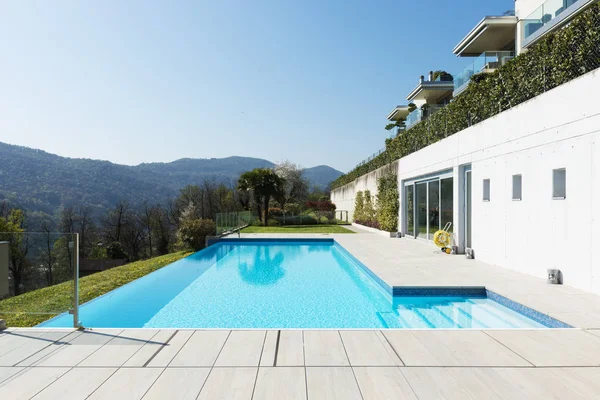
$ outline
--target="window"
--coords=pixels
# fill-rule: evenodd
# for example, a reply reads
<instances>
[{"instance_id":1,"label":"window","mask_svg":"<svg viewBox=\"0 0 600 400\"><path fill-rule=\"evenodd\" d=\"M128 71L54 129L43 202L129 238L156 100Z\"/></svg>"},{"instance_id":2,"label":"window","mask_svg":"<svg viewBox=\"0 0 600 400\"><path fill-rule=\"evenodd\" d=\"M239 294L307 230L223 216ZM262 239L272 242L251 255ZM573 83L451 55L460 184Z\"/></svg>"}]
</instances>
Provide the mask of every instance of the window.
<instances>
[{"instance_id":1,"label":"window","mask_svg":"<svg viewBox=\"0 0 600 400\"><path fill-rule=\"evenodd\" d=\"M558 199L558 200L566 198L566 171L565 167L560 169L553 169L553 199Z\"/></svg>"},{"instance_id":2,"label":"window","mask_svg":"<svg viewBox=\"0 0 600 400\"><path fill-rule=\"evenodd\" d=\"M483 201L490 201L490 179L484 179L483 182Z\"/></svg>"},{"instance_id":3,"label":"window","mask_svg":"<svg viewBox=\"0 0 600 400\"><path fill-rule=\"evenodd\" d=\"M518 174L519 175L513 175L512 178L512 200L522 200L522 175Z\"/></svg>"}]
</instances>

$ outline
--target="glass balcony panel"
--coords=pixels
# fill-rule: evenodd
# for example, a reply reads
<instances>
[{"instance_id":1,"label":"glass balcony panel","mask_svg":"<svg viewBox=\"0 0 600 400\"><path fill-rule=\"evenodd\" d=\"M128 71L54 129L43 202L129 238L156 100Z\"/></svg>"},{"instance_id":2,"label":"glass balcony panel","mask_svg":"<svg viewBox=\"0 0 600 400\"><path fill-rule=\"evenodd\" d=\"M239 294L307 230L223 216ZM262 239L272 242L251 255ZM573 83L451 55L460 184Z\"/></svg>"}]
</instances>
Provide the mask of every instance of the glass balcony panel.
<instances>
[{"instance_id":1,"label":"glass balcony panel","mask_svg":"<svg viewBox=\"0 0 600 400\"><path fill-rule=\"evenodd\" d=\"M486 70L493 70L498 68L514 57L514 52L508 51L501 51L497 52L486 52L471 60L462 71L455 75L454 84L454 93L455 95L463 90L469 82L473 75Z\"/></svg>"},{"instance_id":2,"label":"glass balcony panel","mask_svg":"<svg viewBox=\"0 0 600 400\"><path fill-rule=\"evenodd\" d=\"M421 109L417 108L410 113L408 115L405 123L406 127L406 129L408 129L416 124L422 120L423 113Z\"/></svg>"},{"instance_id":3,"label":"glass balcony panel","mask_svg":"<svg viewBox=\"0 0 600 400\"><path fill-rule=\"evenodd\" d=\"M544 26L563 13L579 0L547 0L526 18L524 20L524 27L523 31L524 39L528 38Z\"/></svg>"}]
</instances>

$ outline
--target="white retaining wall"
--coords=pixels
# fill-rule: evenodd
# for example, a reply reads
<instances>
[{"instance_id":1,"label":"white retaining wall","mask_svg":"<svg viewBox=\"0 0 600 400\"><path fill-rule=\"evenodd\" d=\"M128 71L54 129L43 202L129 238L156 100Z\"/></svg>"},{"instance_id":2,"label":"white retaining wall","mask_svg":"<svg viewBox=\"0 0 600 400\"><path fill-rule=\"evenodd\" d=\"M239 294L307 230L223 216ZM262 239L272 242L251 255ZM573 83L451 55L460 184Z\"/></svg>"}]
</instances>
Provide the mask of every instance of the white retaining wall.
<instances>
[{"instance_id":1,"label":"white retaining wall","mask_svg":"<svg viewBox=\"0 0 600 400\"><path fill-rule=\"evenodd\" d=\"M369 190L375 204L375 197L378 193L377 182L380 177L390 173L397 173L398 160L394 162L362 176L361 176L354 181L331 191L330 197L333 203L336 204L337 210L344 210L348 211L348 215L349 221L353 221L353 214L354 210L356 193L362 191Z\"/></svg>"}]
</instances>

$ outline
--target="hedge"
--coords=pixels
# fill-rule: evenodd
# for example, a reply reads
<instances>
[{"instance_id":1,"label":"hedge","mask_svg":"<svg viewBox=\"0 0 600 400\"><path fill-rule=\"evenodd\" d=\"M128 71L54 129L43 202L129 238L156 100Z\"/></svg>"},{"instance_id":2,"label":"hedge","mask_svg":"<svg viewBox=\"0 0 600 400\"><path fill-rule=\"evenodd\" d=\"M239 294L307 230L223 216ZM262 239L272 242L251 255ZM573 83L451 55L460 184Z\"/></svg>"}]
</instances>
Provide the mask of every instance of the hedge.
<instances>
[{"instance_id":1,"label":"hedge","mask_svg":"<svg viewBox=\"0 0 600 400\"><path fill-rule=\"evenodd\" d=\"M492 73L483 73L472 76L469 86L447 106L424 121L407 130L395 138L386 140L386 150L368 162L360 165L351 171L332 182L331 188L334 189L351 182L361 176L467 128L472 125L487 119L595 69L600 67L600 3L596 3L576 18L566 27L543 37L539 42Z\"/></svg>"}]
</instances>

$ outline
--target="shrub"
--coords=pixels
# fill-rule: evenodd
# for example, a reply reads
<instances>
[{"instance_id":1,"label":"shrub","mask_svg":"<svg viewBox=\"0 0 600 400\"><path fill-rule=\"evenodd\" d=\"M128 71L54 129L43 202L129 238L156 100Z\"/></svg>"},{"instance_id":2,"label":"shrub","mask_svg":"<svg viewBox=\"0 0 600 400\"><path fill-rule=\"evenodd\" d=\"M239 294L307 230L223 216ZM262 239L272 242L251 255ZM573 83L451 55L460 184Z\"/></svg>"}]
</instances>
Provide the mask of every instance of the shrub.
<instances>
[{"instance_id":1,"label":"shrub","mask_svg":"<svg viewBox=\"0 0 600 400\"><path fill-rule=\"evenodd\" d=\"M600 59L598 55L600 44L600 3L596 3L577 17L566 27L545 36L536 44L492 73L474 76L468 87L447 106L430 117L407 130L401 135L392 139L386 139L386 150L368 162L364 163L333 181L331 185L332 190L353 181L357 178L462 130L474 124L489 118L586 73L600 67Z\"/></svg>"},{"instance_id":2,"label":"shrub","mask_svg":"<svg viewBox=\"0 0 600 400\"><path fill-rule=\"evenodd\" d=\"M354 221L357 222L363 220L365 220L364 207L364 199L363 192L359 190L356 194L355 201L355 205L353 217Z\"/></svg>"},{"instance_id":3,"label":"shrub","mask_svg":"<svg viewBox=\"0 0 600 400\"><path fill-rule=\"evenodd\" d=\"M395 174L388 175L378 179L377 210L377 221L381 229L385 231L392 232L397 231L398 227L399 197L397 175Z\"/></svg>"},{"instance_id":4,"label":"shrub","mask_svg":"<svg viewBox=\"0 0 600 400\"><path fill-rule=\"evenodd\" d=\"M179 247L190 249L197 251L201 249L205 246L205 242L206 236L216 235L216 226L213 220L207 219L187 219L182 221L179 229L177 233Z\"/></svg>"},{"instance_id":5,"label":"shrub","mask_svg":"<svg viewBox=\"0 0 600 400\"><path fill-rule=\"evenodd\" d=\"M279 220L272 218L268 220L268 226L280 226L281 224Z\"/></svg>"},{"instance_id":6,"label":"shrub","mask_svg":"<svg viewBox=\"0 0 600 400\"><path fill-rule=\"evenodd\" d=\"M283 225L314 225L318 223L318 221L314 217L306 215L294 216L286 216L284 217L275 217L274 219L278 221Z\"/></svg>"},{"instance_id":7,"label":"shrub","mask_svg":"<svg viewBox=\"0 0 600 400\"><path fill-rule=\"evenodd\" d=\"M299 204L295 203L289 203L285 205L285 208L286 214L298 215L301 211L301 208Z\"/></svg>"},{"instance_id":8,"label":"shrub","mask_svg":"<svg viewBox=\"0 0 600 400\"><path fill-rule=\"evenodd\" d=\"M364 215L364 220L367 221L376 221L376 211L373 203L373 199L369 190L365 190L364 193L364 207L363 211Z\"/></svg>"}]
</instances>

